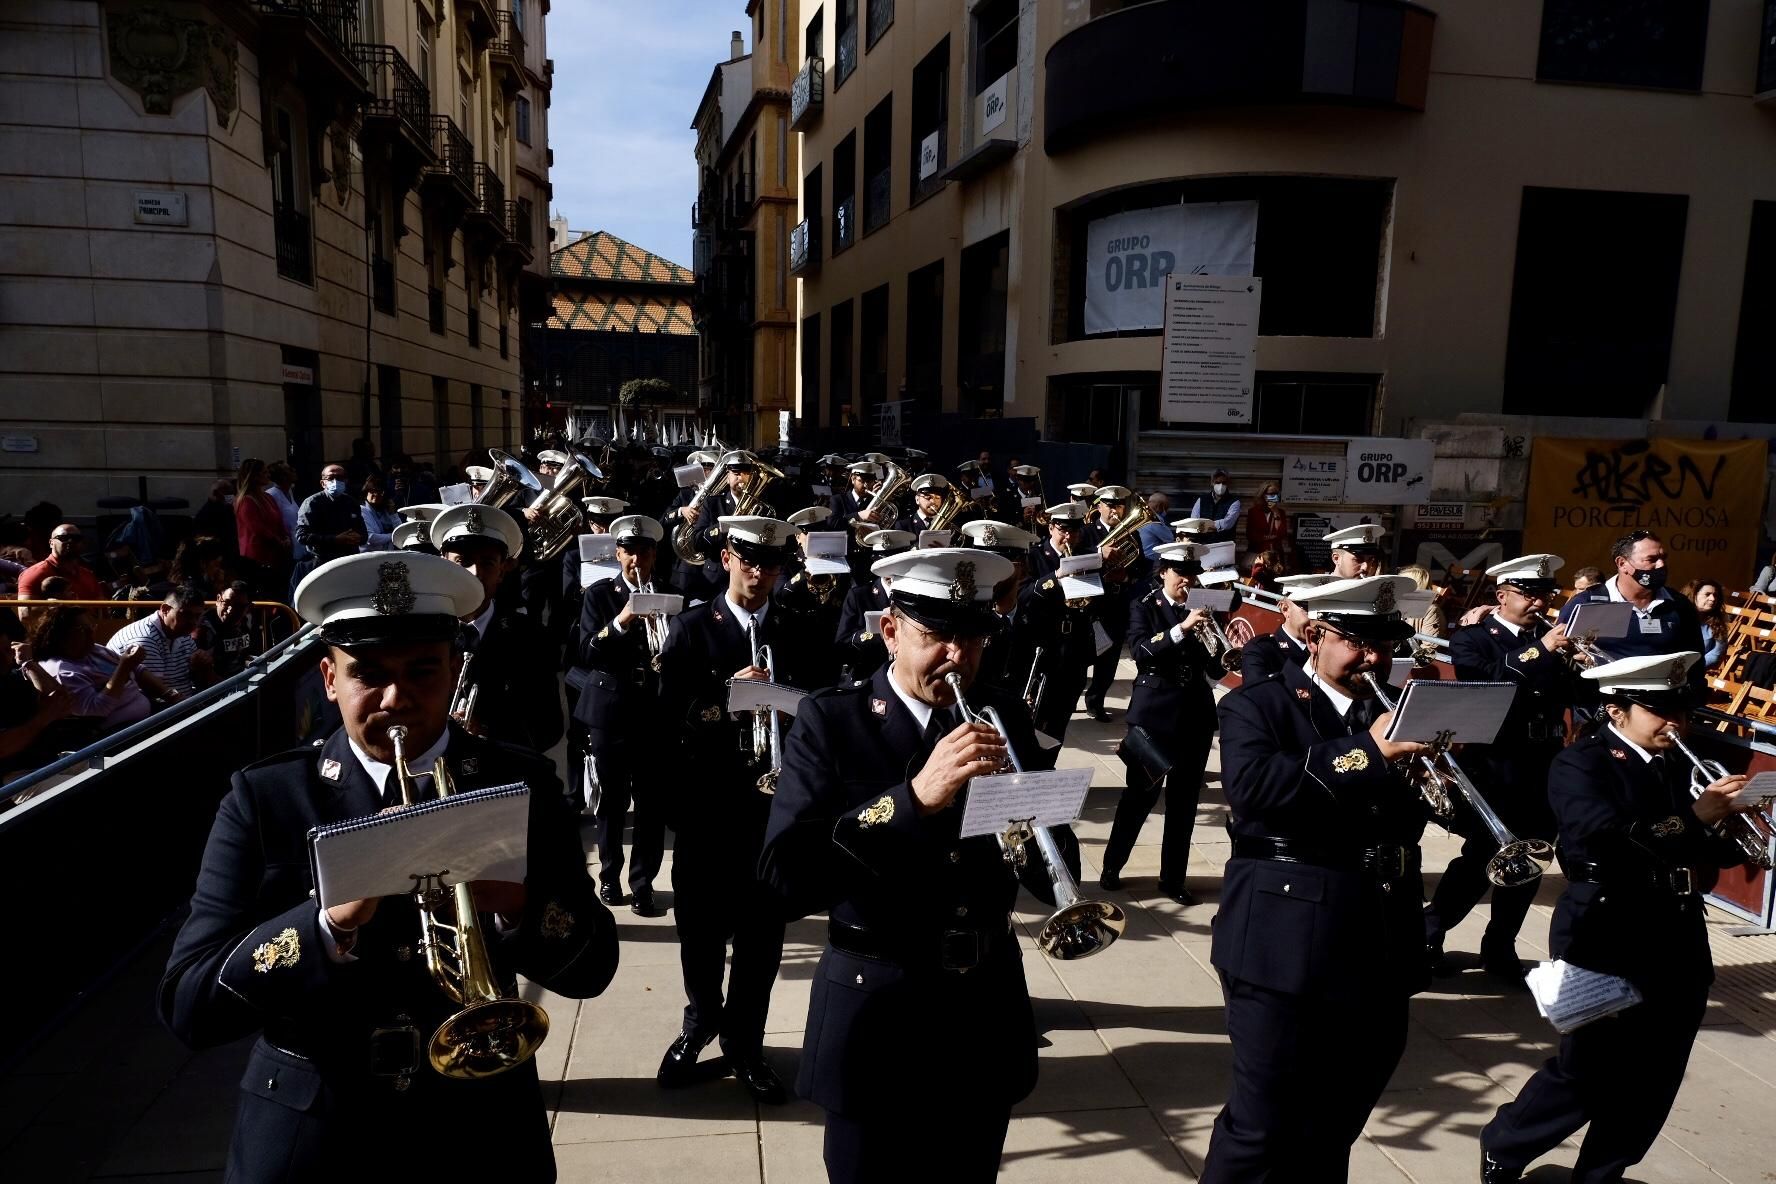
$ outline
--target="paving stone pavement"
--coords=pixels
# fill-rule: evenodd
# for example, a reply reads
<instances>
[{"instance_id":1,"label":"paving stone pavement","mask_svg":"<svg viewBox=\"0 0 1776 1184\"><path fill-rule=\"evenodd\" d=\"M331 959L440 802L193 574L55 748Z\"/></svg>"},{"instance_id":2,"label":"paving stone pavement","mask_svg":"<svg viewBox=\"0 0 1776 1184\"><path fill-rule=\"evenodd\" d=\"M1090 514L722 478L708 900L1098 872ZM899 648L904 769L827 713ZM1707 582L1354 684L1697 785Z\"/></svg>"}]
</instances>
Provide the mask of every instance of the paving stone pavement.
<instances>
[{"instance_id":1,"label":"paving stone pavement","mask_svg":"<svg viewBox=\"0 0 1776 1184\"><path fill-rule=\"evenodd\" d=\"M1196 1179L1226 1084L1229 1056L1207 943L1226 846L1216 764L1212 764L1196 831L1190 885L1202 903L1185 909L1155 896L1161 809L1150 820L1115 898L1130 912L1125 938L1100 956L1073 964L1048 961L1029 939L1042 915L1028 896L1019 915L1042 1040L1040 1085L1013 1116L1000 1179L1012 1184L1110 1179L1122 1184ZM562 1181L644 1182L718 1178L725 1184L798 1184L822 1180L820 1114L807 1103L760 1109L728 1078L668 1094L652 1081L659 1058L677 1030L683 1000L671 917L641 919L619 909L623 945L620 971L604 996L581 1003L534 993L552 1014L553 1030L540 1054ZM247 1043L191 1054L153 1021L151 996L171 937L162 937L55 1037L0 1080L0 1179L27 1183L88 1180L218 1181ZM1407 1053L1352 1155L1353 1181L1436 1183L1475 1180L1478 1131L1552 1049L1552 1033L1524 996L1505 992L1476 969L1442 980L1414 1000ZM1647 1184L1776 1181L1776 936L1729 936L1737 920L1716 912L1710 920L1722 977L1674 1110L1653 1152L1628 1178ZM1109 725L1076 718L1061 763L1095 770L1081 832L1089 896L1124 771L1111 751L1122 730L1120 711ZM793 1081L812 974L821 951L822 921L792 924L769 1020L768 1049L784 1079ZM1561 885L1550 874L1519 946L1526 959L1544 956L1549 911ZM1532 1184L1563 1182L1577 1150L1572 1142L1530 1173ZM1437 831L1426 838L1425 866L1433 877L1459 845ZM1455 931L1451 952L1476 951L1483 913ZM1125 705L1129 668L1109 704Z\"/></svg>"}]
</instances>

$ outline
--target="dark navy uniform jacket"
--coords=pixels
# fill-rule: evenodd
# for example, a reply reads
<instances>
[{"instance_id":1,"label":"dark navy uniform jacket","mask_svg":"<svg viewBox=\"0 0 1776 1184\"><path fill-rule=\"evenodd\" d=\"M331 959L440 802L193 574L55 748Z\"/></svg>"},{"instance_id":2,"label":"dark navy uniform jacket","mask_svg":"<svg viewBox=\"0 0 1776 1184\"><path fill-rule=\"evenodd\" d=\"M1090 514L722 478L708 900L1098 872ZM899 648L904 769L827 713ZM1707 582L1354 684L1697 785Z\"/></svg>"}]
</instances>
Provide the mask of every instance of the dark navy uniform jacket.
<instances>
[{"instance_id":1,"label":"dark navy uniform jacket","mask_svg":"<svg viewBox=\"0 0 1776 1184\"><path fill-rule=\"evenodd\" d=\"M882 670L864 682L820 692L803 704L790 731L759 872L797 917L827 910L835 921L869 931L888 945L937 953L946 930L967 928L1000 935L979 967L962 974L927 962L914 965L828 948L816 970L797 1092L827 1110L864 1116L919 1105L1009 1105L1028 1094L1035 1083L1037 1039L1018 942L1006 933L1019 882L993 836L959 839L963 802L925 818L916 812L911 786L931 747ZM1021 703L987 687L969 692L971 706L998 708L1017 754L1029 770L1047 766ZM1047 877L1033 848L1023 878L1031 889L1046 893ZM1055 835L1076 873L1078 847L1065 827Z\"/></svg>"},{"instance_id":2,"label":"dark navy uniform jacket","mask_svg":"<svg viewBox=\"0 0 1776 1184\"><path fill-rule=\"evenodd\" d=\"M1519 635L1491 615L1480 623L1456 630L1450 637L1450 652L1457 678L1464 681L1512 682L1518 687L1508 714L1493 744L1464 746L1458 759L1466 771L1482 780L1480 785L1492 806L1509 826L1541 834L1551 834L1552 813L1545 796L1549 764L1565 744L1565 711L1587 692L1571 663L1538 642L1546 627L1532 621Z\"/></svg>"},{"instance_id":3,"label":"dark navy uniform jacket","mask_svg":"<svg viewBox=\"0 0 1776 1184\"><path fill-rule=\"evenodd\" d=\"M621 742L626 738L645 744L659 728L663 717L659 707L659 682L646 641L646 629L639 619L620 631L611 624L629 601L630 589L621 577L610 577L594 583L583 596L578 630L580 638L575 664L580 684L573 717L586 726L606 733L609 739ZM651 581L656 594L681 595L681 590L669 582L657 579Z\"/></svg>"},{"instance_id":4,"label":"dark navy uniform jacket","mask_svg":"<svg viewBox=\"0 0 1776 1184\"><path fill-rule=\"evenodd\" d=\"M1192 630L1181 643L1172 641L1171 630L1191 612L1187 607L1173 608L1161 590L1154 590L1132 602L1126 641L1138 667L1127 716L1129 726L1140 726L1158 735L1215 729L1215 707L1213 693L1206 674L1212 662L1199 636Z\"/></svg>"},{"instance_id":5,"label":"dark navy uniform jacket","mask_svg":"<svg viewBox=\"0 0 1776 1184\"><path fill-rule=\"evenodd\" d=\"M1212 963L1226 974L1277 992L1331 998L1366 995L1380 989L1410 992L1423 987L1427 974L1416 847L1426 819L1417 791L1382 758L1366 728L1352 733L1331 701L1298 666L1225 695L1219 705L1222 782L1231 812L1230 830L1237 844L1242 837L1289 840L1348 855L1380 845L1402 845L1411 859L1409 873L1385 890L1374 875L1359 869L1234 856L1227 864L1212 946Z\"/></svg>"},{"instance_id":6,"label":"dark navy uniform jacket","mask_svg":"<svg viewBox=\"0 0 1776 1184\"><path fill-rule=\"evenodd\" d=\"M1272 633L1255 637L1242 647L1240 674L1243 683L1255 682L1281 672L1285 666L1301 667L1307 659L1306 649L1291 639L1282 628Z\"/></svg>"},{"instance_id":7,"label":"dark navy uniform jacket","mask_svg":"<svg viewBox=\"0 0 1776 1184\"><path fill-rule=\"evenodd\" d=\"M556 674L554 649L531 619L511 608L497 607L484 636L476 643L468 673L468 684L479 687L474 714L477 729L493 739L545 753L562 739L565 729Z\"/></svg>"},{"instance_id":8,"label":"dark navy uniform jacket","mask_svg":"<svg viewBox=\"0 0 1776 1184\"><path fill-rule=\"evenodd\" d=\"M1061 651L1060 615L1062 610L1059 601L1038 591L1031 582L1026 581L1019 589L1016 605L1000 631L989 638L977 677L977 683L995 688L1012 698L1022 700L1033 666L1039 666L1038 674L1048 674L1057 668Z\"/></svg>"},{"instance_id":9,"label":"dark navy uniform jacket","mask_svg":"<svg viewBox=\"0 0 1776 1184\"><path fill-rule=\"evenodd\" d=\"M332 962L313 889L307 832L314 826L374 814L381 799L340 729L323 744L277 755L236 773L211 830L187 919L177 936L157 998L162 1021L187 1045L205 1048L260 1033L246 1067L230 1156L230 1179L313 1180L322 1174L391 1166L404 1178L426 1178L464 1166L500 1168L500 1178L553 1179L553 1156L534 1062L481 1081L444 1079L423 1062L423 1049L437 1023L456 1010L425 969L415 905L409 897L386 897L360 932L349 963ZM585 870L585 858L551 765L526 752L453 729L445 755L459 792L525 781L531 788L526 908L519 928L502 934L488 916L483 926L496 976L509 987L517 974L570 999L596 996L609 984L619 960L616 927ZM404 1023L405 1016L419 1032L421 1063L405 1091L369 1074L372 1030ZM417 1137L422 1132L481 1131L487 1138Z\"/></svg>"},{"instance_id":10,"label":"dark navy uniform jacket","mask_svg":"<svg viewBox=\"0 0 1776 1184\"><path fill-rule=\"evenodd\" d=\"M1716 870L1742 863L1736 848L1696 819L1687 785L1690 765L1676 750L1663 755L1664 772L1649 764L1608 726L1569 746L1554 759L1549 778L1549 793L1559 826L1559 856L1564 869L1587 865L1587 882L1570 881L1557 904L1550 931L1551 954L1592 970L1624 976L1642 986L1676 983L1704 987L1714 979L1701 896L1677 896L1655 882L1680 868L1700 869L1692 876L1697 894L1713 887Z\"/></svg>"},{"instance_id":11,"label":"dark navy uniform jacket","mask_svg":"<svg viewBox=\"0 0 1776 1184\"><path fill-rule=\"evenodd\" d=\"M889 596L883 588L881 579L872 575L856 582L846 591L834 637L840 663L849 667L854 679L866 678L888 662L887 651L879 630L869 628L865 613L886 611L889 606Z\"/></svg>"}]
</instances>

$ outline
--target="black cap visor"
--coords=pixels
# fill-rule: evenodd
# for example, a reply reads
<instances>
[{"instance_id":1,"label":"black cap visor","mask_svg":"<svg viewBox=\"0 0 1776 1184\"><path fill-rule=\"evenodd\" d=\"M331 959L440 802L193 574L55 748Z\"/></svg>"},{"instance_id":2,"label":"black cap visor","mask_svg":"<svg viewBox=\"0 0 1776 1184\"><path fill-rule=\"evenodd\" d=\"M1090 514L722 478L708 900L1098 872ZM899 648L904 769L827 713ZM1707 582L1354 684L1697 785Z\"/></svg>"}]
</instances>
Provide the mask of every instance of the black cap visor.
<instances>
[{"instance_id":1,"label":"black cap visor","mask_svg":"<svg viewBox=\"0 0 1776 1184\"><path fill-rule=\"evenodd\" d=\"M910 619L930 630L970 638L991 636L999 631L1003 621L988 601L958 601L893 592L890 597L892 606Z\"/></svg>"},{"instance_id":2,"label":"black cap visor","mask_svg":"<svg viewBox=\"0 0 1776 1184\"><path fill-rule=\"evenodd\" d=\"M457 636L459 624L455 618L442 614L423 613L385 616L379 615L344 619L322 626L320 636L327 644L349 651L372 647L450 641Z\"/></svg>"},{"instance_id":3,"label":"black cap visor","mask_svg":"<svg viewBox=\"0 0 1776 1184\"><path fill-rule=\"evenodd\" d=\"M1363 642L1388 643L1408 639L1414 635L1412 624L1395 614L1382 615L1366 614L1339 614L1333 613L1317 618L1328 626L1353 639Z\"/></svg>"}]
</instances>

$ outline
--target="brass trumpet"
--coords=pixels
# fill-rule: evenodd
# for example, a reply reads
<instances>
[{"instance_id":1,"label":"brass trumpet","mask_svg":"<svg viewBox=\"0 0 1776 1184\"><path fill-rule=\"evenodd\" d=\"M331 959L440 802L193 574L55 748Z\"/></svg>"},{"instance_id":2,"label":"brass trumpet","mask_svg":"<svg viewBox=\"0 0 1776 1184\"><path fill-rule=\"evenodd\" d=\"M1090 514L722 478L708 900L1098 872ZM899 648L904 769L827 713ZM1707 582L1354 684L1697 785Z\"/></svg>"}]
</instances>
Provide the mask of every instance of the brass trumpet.
<instances>
[{"instance_id":1,"label":"brass trumpet","mask_svg":"<svg viewBox=\"0 0 1776 1184\"><path fill-rule=\"evenodd\" d=\"M1521 839L1514 835L1490 806L1450 752L1445 734L1431 744L1431 752L1416 754L1407 778L1414 784L1441 823L1447 825L1454 813L1451 790L1461 794L1500 847L1487 864L1487 878L1495 886L1508 887L1528 884L1540 878L1554 854L1553 845L1542 839ZM1362 674L1383 706L1391 713L1397 705L1372 670Z\"/></svg>"},{"instance_id":2,"label":"brass trumpet","mask_svg":"<svg viewBox=\"0 0 1776 1184\"><path fill-rule=\"evenodd\" d=\"M1768 812L1768 799L1748 812L1731 814L1711 827L1717 835L1733 843L1743 857L1746 864L1765 870L1772 870L1773 862L1770 852L1772 838L1776 836L1776 822ZM1664 734L1692 765L1689 786L1692 798L1699 798L1709 786L1730 775L1720 762L1701 758L1684 743L1674 726Z\"/></svg>"},{"instance_id":3,"label":"brass trumpet","mask_svg":"<svg viewBox=\"0 0 1776 1184\"><path fill-rule=\"evenodd\" d=\"M1205 620L1196 629L1211 657L1217 657L1224 670L1229 673L1237 672L1241 667L1244 648L1233 646L1212 610L1205 610Z\"/></svg>"},{"instance_id":4,"label":"brass trumpet","mask_svg":"<svg viewBox=\"0 0 1776 1184\"><path fill-rule=\"evenodd\" d=\"M1051 830L1021 822L1008 829L1000 839L1008 863L1021 867L1027 858L1026 845L1033 840L1052 885L1056 908L1044 923L1035 939L1046 955L1059 960L1072 960L1091 956L1109 947L1120 937L1126 926L1125 912L1109 901L1083 899ZM966 722L987 724L1006 742L1007 762L1012 772L1024 772L998 712L990 706L977 713L966 703L960 675L952 672L944 677L955 696L957 709Z\"/></svg>"},{"instance_id":5,"label":"brass trumpet","mask_svg":"<svg viewBox=\"0 0 1776 1184\"><path fill-rule=\"evenodd\" d=\"M531 1002L502 994L491 965L469 881L445 884L447 870L415 877L414 896L421 926L421 944L428 969L444 994L460 1008L434 1030L427 1055L433 1069L445 1077L479 1079L501 1074L529 1060L549 1033L548 1013ZM394 750L393 765L404 805L416 804L416 782L408 766L405 748L408 730L398 724L387 731ZM434 763L432 775L439 798L454 793L454 782L441 755Z\"/></svg>"},{"instance_id":6,"label":"brass trumpet","mask_svg":"<svg viewBox=\"0 0 1776 1184\"><path fill-rule=\"evenodd\" d=\"M479 685L469 684L469 672L474 657L473 653L468 653L463 656L463 660L449 710L449 718L467 730L473 730L473 716L478 697Z\"/></svg>"}]
</instances>

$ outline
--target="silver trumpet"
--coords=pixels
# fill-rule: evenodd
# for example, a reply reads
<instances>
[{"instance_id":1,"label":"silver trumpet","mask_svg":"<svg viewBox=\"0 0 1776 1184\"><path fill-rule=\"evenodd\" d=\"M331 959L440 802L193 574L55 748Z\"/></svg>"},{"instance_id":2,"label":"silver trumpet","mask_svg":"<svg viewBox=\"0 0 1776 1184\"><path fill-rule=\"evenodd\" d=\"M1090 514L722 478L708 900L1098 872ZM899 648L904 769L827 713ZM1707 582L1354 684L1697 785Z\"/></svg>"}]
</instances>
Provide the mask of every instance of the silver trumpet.
<instances>
[{"instance_id":1,"label":"silver trumpet","mask_svg":"<svg viewBox=\"0 0 1776 1184\"><path fill-rule=\"evenodd\" d=\"M1241 666L1243 649L1232 644L1213 611L1205 611L1205 621L1196 628L1211 657L1217 658L1224 670L1230 673L1238 671Z\"/></svg>"},{"instance_id":2,"label":"silver trumpet","mask_svg":"<svg viewBox=\"0 0 1776 1184\"><path fill-rule=\"evenodd\" d=\"M1100 952L1115 942L1125 930L1126 916L1121 908L1107 901L1084 899L1049 828L1017 822L1000 837L1007 861L1021 867L1027 857L1024 845L1033 839L1052 885L1056 908L1043 924L1035 939L1046 955L1057 960L1077 960ZM952 672L944 677L955 696L958 710L966 722L985 724L996 731L1006 744L1007 762L1013 772L1024 772L999 714L991 705L975 713L965 699L960 675Z\"/></svg>"},{"instance_id":3,"label":"silver trumpet","mask_svg":"<svg viewBox=\"0 0 1776 1184\"><path fill-rule=\"evenodd\" d=\"M1030 672L1023 690L1022 698L1030 715L1034 718L1038 712L1045 693L1048 679L1046 673L1039 673L1044 647L1038 646L1034 648Z\"/></svg>"},{"instance_id":4,"label":"silver trumpet","mask_svg":"<svg viewBox=\"0 0 1776 1184\"><path fill-rule=\"evenodd\" d=\"M1731 814L1711 827L1718 836L1732 842L1743 857L1746 864L1765 870L1772 870L1773 864L1770 849L1772 838L1776 836L1776 820L1771 817L1767 799L1748 812ZM1720 762L1701 758L1684 742L1674 726L1664 734L1692 765L1689 786L1693 798L1699 798L1709 786L1730 775Z\"/></svg>"},{"instance_id":5,"label":"silver trumpet","mask_svg":"<svg viewBox=\"0 0 1776 1184\"><path fill-rule=\"evenodd\" d=\"M670 620L664 613L639 614L644 627L644 639L649 654L651 668L657 672L661 665L661 655L668 636Z\"/></svg>"},{"instance_id":6,"label":"silver trumpet","mask_svg":"<svg viewBox=\"0 0 1776 1184\"><path fill-rule=\"evenodd\" d=\"M451 701L449 712L449 718L467 730L472 730L474 713L478 697L479 685L471 685L468 681L471 665L474 657L473 653L464 654L459 676Z\"/></svg>"},{"instance_id":7,"label":"silver trumpet","mask_svg":"<svg viewBox=\"0 0 1776 1184\"><path fill-rule=\"evenodd\" d=\"M757 779L757 790L763 794L774 795L777 781L781 771L781 715L773 708L757 708L752 713L753 754L755 763L767 763L769 768ZM773 653L770 646L760 641L755 617L748 621L748 634L752 652L752 665L766 671L769 682L776 683Z\"/></svg>"},{"instance_id":8,"label":"silver trumpet","mask_svg":"<svg viewBox=\"0 0 1776 1184\"><path fill-rule=\"evenodd\" d=\"M1408 776L1442 823L1446 824L1453 818L1452 790L1459 792L1486 827L1500 848L1487 863L1487 877L1492 884L1502 887L1525 885L1539 879L1554 855L1553 844L1541 839L1520 839L1510 831L1449 751L1447 740L1443 736L1431 744L1431 752L1416 754ZM1372 670L1362 673L1385 708L1391 712L1397 705Z\"/></svg>"}]
</instances>

